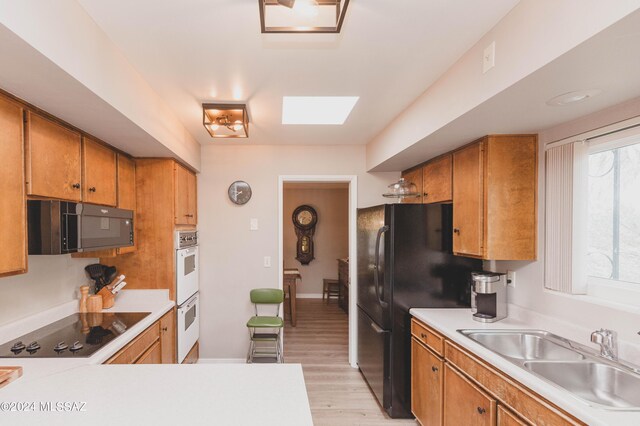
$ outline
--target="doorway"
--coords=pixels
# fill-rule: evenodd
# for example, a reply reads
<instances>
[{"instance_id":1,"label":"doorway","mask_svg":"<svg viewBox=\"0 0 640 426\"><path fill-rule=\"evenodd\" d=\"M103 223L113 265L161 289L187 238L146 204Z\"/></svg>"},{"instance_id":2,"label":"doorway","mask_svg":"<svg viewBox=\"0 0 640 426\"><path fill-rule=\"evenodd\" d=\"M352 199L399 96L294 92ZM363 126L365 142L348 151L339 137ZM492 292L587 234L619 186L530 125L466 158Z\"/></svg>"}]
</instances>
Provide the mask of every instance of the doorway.
<instances>
[{"instance_id":1,"label":"doorway","mask_svg":"<svg viewBox=\"0 0 640 426\"><path fill-rule=\"evenodd\" d=\"M285 206L285 191L292 193L300 190L318 188L334 188L338 192L342 191L345 197L347 226L346 227L347 240L345 250L348 259L349 289L345 307L348 312L348 362L351 367L357 368L356 340L357 332L356 328L357 318L353 314L356 310L356 294L357 288L356 271L356 228L357 206L357 176L349 175L292 175L290 176L279 176L279 288L284 288L284 267L295 267L303 272L305 267L292 256L289 245L291 236L285 237L285 233L293 233L292 215L288 210L291 206ZM300 306L309 305L313 306L322 294L322 280L317 271L309 276L310 280L298 287L305 296L313 299L296 299L301 302ZM337 250L333 259L324 259L325 266L332 261L334 266L325 278L337 278L339 265L338 258L344 256ZM323 218L318 210L318 222L321 226ZM330 300L329 303L334 303L337 310L338 300ZM294 203L303 199L295 197ZM310 264L319 260L313 259ZM319 236L314 235L314 240ZM340 248L340 243L335 246ZM317 245L314 250L318 250ZM313 268L319 270L322 268Z\"/></svg>"}]
</instances>

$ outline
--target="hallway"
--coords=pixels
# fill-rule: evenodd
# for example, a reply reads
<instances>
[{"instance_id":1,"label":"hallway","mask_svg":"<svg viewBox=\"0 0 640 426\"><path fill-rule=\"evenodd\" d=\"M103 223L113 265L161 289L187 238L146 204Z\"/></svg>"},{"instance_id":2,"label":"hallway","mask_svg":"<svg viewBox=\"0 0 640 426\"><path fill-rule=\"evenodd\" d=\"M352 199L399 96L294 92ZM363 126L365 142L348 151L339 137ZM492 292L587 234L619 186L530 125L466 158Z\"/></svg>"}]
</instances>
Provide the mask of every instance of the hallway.
<instances>
[{"instance_id":1,"label":"hallway","mask_svg":"<svg viewBox=\"0 0 640 426\"><path fill-rule=\"evenodd\" d=\"M362 425L417 424L412 420L391 420L382 411L359 371L348 364L348 317L338 306L334 299L328 304L320 299L297 299L297 327L293 328L286 322L284 335L286 363L302 363L314 424L318 426L325 425Z\"/></svg>"}]
</instances>

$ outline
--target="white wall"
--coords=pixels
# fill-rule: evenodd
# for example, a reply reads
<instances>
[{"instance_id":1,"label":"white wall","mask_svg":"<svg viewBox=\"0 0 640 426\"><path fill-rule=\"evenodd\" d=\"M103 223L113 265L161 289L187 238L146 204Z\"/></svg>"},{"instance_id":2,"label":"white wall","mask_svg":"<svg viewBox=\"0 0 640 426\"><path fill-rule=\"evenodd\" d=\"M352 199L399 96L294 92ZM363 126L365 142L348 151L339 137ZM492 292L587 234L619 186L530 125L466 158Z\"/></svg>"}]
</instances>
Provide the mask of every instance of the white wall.
<instances>
[{"instance_id":1,"label":"white wall","mask_svg":"<svg viewBox=\"0 0 640 426\"><path fill-rule=\"evenodd\" d=\"M283 236L283 259L285 268L298 268L302 277L301 282L297 289L299 295L321 295L323 288L323 279L338 279L338 258L346 258L349 254L349 210L349 188L336 188L332 189L320 188L303 188L289 189L285 187L283 213L284 217ZM299 206L304 204L312 206L318 214L318 221L313 239L314 243L314 259L307 265L303 265L295 259L297 252L297 238L292 220L293 211Z\"/></svg>"},{"instance_id":2,"label":"white wall","mask_svg":"<svg viewBox=\"0 0 640 426\"><path fill-rule=\"evenodd\" d=\"M497 271L515 270L517 275L516 289L509 289L509 298L512 303L586 327L591 330L602 328L617 330L621 339L640 344L640 337L637 333L640 329L640 316L637 308L635 313L582 296L569 296L544 289L544 239L545 179L544 144L579 134L640 115L640 98L639 98L559 126L540 132L539 170L538 249L538 260L534 262L508 261L487 262L487 268ZM585 335L582 343L588 343L589 336Z\"/></svg>"},{"instance_id":3,"label":"white wall","mask_svg":"<svg viewBox=\"0 0 640 426\"><path fill-rule=\"evenodd\" d=\"M0 325L12 322L21 318L35 314L76 299L78 288L83 285L88 285L90 281L83 270L85 266L97 262L99 259L74 259L69 255L60 255L56 256L28 256L28 274L0 278Z\"/></svg>"},{"instance_id":4,"label":"white wall","mask_svg":"<svg viewBox=\"0 0 640 426\"><path fill-rule=\"evenodd\" d=\"M281 261L278 257L278 175L334 174L358 176L358 205L362 207L384 203L385 199L381 195L389 184L399 178L399 173L365 173L365 146L247 146L240 143L232 146L212 145L203 147L201 171L198 184L200 249L201 270L200 275L201 307L201 358L244 358L248 347L246 322L253 313L248 291L255 287L278 287L278 266ZM235 180L245 180L252 186L253 197L245 206L235 206L227 198L227 187ZM258 218L259 230L249 231L250 218ZM263 256L271 256L272 268L263 267Z\"/></svg>"}]
</instances>

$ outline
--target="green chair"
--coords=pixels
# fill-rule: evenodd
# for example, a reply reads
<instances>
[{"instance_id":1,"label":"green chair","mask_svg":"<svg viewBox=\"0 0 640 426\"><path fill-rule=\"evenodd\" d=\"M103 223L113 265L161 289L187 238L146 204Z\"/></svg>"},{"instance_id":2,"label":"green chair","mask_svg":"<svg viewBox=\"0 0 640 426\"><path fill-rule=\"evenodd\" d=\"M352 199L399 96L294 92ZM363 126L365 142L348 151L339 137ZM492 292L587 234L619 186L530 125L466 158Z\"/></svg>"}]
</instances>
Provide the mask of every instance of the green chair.
<instances>
[{"instance_id":1,"label":"green chair","mask_svg":"<svg viewBox=\"0 0 640 426\"><path fill-rule=\"evenodd\" d=\"M265 357L276 358L276 362L280 363L284 363L284 358L281 345L281 332L284 326L284 320L279 316L280 306L283 302L284 298L284 291L279 289L266 288L262 289L254 289L250 291L250 299L255 308L255 316L251 317L247 323L250 339L250 344L247 359L247 363L252 363L255 357ZM271 310L275 315L267 316L259 314L259 306L265 305L265 309Z\"/></svg>"}]
</instances>

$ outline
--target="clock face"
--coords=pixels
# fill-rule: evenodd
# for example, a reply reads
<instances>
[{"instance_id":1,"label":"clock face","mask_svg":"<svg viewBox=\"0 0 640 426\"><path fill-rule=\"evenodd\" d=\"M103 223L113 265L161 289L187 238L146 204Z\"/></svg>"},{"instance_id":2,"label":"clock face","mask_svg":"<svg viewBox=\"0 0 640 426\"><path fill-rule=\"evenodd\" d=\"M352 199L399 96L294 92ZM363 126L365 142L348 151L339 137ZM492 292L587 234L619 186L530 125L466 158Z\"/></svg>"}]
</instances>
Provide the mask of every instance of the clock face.
<instances>
[{"instance_id":1,"label":"clock face","mask_svg":"<svg viewBox=\"0 0 640 426\"><path fill-rule=\"evenodd\" d=\"M297 220L299 224L304 225L309 225L312 221L313 217L310 211L306 210L302 210L304 211L299 212L297 216Z\"/></svg>"},{"instance_id":2,"label":"clock face","mask_svg":"<svg viewBox=\"0 0 640 426\"><path fill-rule=\"evenodd\" d=\"M310 229L316 226L317 218L317 214L313 207L306 205L301 205L294 210L292 218L295 226L301 229Z\"/></svg>"},{"instance_id":3,"label":"clock face","mask_svg":"<svg viewBox=\"0 0 640 426\"><path fill-rule=\"evenodd\" d=\"M235 181L229 186L228 193L230 200L234 203L238 205L243 205L247 203L251 199L252 193L251 189L248 183L241 181Z\"/></svg>"}]
</instances>

